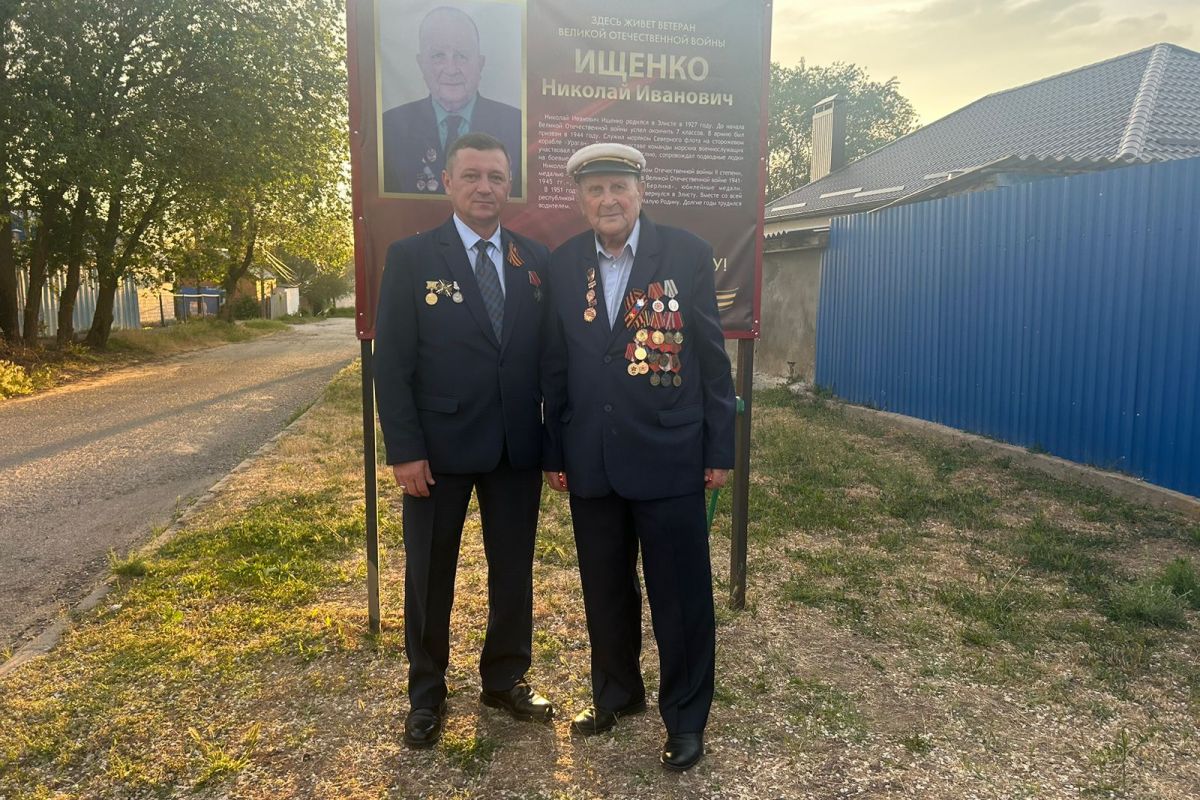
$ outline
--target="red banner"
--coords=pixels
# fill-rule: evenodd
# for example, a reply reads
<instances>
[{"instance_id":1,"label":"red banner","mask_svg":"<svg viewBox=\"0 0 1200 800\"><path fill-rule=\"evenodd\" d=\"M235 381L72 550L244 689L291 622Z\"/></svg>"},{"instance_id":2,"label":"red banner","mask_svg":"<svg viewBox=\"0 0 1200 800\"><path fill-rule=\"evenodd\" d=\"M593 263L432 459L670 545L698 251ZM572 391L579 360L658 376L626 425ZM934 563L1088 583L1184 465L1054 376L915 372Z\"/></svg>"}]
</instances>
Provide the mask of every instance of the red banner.
<instances>
[{"instance_id":1,"label":"red banner","mask_svg":"<svg viewBox=\"0 0 1200 800\"><path fill-rule=\"evenodd\" d=\"M571 153L589 143L612 140L637 147L647 158L645 210L655 221L687 229L712 243L718 301L727 338L756 338L759 324L771 5L769 0L609 0L605 4L548 0L348 0L352 180L356 238L356 282L359 338L373 339L375 299L389 243L442 223L451 212L440 182L447 139L472 129L490 133L506 144L514 168L513 189L502 223L553 247L586 227L564 166Z\"/></svg>"}]
</instances>

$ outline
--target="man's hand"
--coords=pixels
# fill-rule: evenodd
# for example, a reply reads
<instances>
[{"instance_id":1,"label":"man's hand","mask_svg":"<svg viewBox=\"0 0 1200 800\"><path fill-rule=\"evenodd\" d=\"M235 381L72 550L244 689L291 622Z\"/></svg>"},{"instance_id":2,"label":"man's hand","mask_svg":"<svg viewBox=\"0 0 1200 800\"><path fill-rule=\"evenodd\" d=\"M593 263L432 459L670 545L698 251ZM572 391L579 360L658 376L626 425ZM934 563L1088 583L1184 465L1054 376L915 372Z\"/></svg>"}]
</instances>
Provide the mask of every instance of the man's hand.
<instances>
[{"instance_id":1,"label":"man's hand","mask_svg":"<svg viewBox=\"0 0 1200 800\"><path fill-rule=\"evenodd\" d=\"M430 493L429 487L435 484L427 459L392 465L393 473L398 485L405 494L416 497L428 497Z\"/></svg>"},{"instance_id":2,"label":"man's hand","mask_svg":"<svg viewBox=\"0 0 1200 800\"><path fill-rule=\"evenodd\" d=\"M719 489L725 486L730 470L707 468L704 470L705 484L705 489Z\"/></svg>"},{"instance_id":3,"label":"man's hand","mask_svg":"<svg viewBox=\"0 0 1200 800\"><path fill-rule=\"evenodd\" d=\"M554 472L546 471L544 474L545 481L554 491L563 492L568 491L567 479L564 472Z\"/></svg>"}]
</instances>

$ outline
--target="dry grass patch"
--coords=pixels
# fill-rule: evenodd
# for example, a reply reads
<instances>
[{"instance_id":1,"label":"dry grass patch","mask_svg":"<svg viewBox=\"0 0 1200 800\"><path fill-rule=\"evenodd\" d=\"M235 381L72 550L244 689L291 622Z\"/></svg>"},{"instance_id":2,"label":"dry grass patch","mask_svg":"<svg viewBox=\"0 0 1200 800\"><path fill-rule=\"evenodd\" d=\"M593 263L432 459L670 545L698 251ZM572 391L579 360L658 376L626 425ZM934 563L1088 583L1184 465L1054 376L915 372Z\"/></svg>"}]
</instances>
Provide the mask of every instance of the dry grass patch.
<instances>
[{"instance_id":1,"label":"dry grass patch","mask_svg":"<svg viewBox=\"0 0 1200 800\"><path fill-rule=\"evenodd\" d=\"M464 534L453 623L450 713L445 741L429 752L410 752L399 743L406 704L402 627L403 552L397 492L381 467L384 630L366 634L360 486L359 385L348 370L273 454L253 465L162 552L140 564L117 564L124 586L105 607L81 621L56 651L0 683L1 797L398 798L598 798L1085 797L1192 798L1200 784L1200 673L1192 589L1200 542L1189 522L1013 468L983 455L848 418L830 401L766 391L757 400L749 606L741 613L725 608L729 498L724 493L712 544L719 604L716 700L708 732L709 757L687 776L666 775L656 763L663 727L654 712L625 720L612 734L582 741L567 732L570 713L589 702L588 647L568 512L562 498L545 494L535 567L535 631L531 682L555 701L561 714L552 725L521 724L479 704L478 654L486 619L484 560L474 508ZM657 686L656 656L646 614L644 667L651 693ZM1179 620L1161 614L1180 604Z\"/></svg>"}]
</instances>

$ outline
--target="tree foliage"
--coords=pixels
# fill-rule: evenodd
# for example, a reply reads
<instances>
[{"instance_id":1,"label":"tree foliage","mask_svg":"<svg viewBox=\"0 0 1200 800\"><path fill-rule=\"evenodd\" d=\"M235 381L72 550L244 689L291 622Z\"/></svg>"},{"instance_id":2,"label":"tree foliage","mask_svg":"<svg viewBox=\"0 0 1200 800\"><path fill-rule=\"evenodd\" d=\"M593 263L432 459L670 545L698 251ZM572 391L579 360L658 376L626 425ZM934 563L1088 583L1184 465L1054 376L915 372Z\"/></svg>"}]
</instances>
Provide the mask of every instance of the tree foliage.
<instances>
[{"instance_id":1,"label":"tree foliage","mask_svg":"<svg viewBox=\"0 0 1200 800\"><path fill-rule=\"evenodd\" d=\"M768 134L769 150L768 199L778 198L808 183L812 149L812 108L820 101L837 93L846 104L846 159L852 161L917 128L918 117L910 101L900 94L898 80L874 81L857 65L837 62L828 67L810 66L802 61L796 67L786 67L774 62L771 66Z\"/></svg>"},{"instance_id":2,"label":"tree foliage","mask_svg":"<svg viewBox=\"0 0 1200 800\"><path fill-rule=\"evenodd\" d=\"M346 159L343 6L339 0L45 0L21 3L3 0L16 9L6 30L7 87L17 113L4 122L10 131L0 168L8 162L12 199L35 219L29 243L17 256L34 279L66 267L69 281L80 261L97 276L101 291L88 343L104 347L111 328L115 291L122 276L188 273L234 285L255 261L258 247L282 244L320 262L345 258L350 237L349 206L341 170ZM318 242L314 229L329 236Z\"/></svg>"}]
</instances>

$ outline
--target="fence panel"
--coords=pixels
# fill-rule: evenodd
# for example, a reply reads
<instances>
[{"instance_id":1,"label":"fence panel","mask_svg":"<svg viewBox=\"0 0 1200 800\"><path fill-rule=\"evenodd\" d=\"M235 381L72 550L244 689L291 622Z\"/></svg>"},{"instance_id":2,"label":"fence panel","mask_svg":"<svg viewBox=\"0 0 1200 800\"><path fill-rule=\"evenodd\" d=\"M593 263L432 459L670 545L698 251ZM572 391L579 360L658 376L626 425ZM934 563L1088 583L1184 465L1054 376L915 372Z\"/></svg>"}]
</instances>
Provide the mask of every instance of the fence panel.
<instances>
[{"instance_id":1,"label":"fence panel","mask_svg":"<svg viewBox=\"0 0 1200 800\"><path fill-rule=\"evenodd\" d=\"M834 220L824 261L817 331L817 383L852 402L925 419L1124 473L1200 497L1200 208L1200 158L1035 182Z\"/></svg>"}]
</instances>

